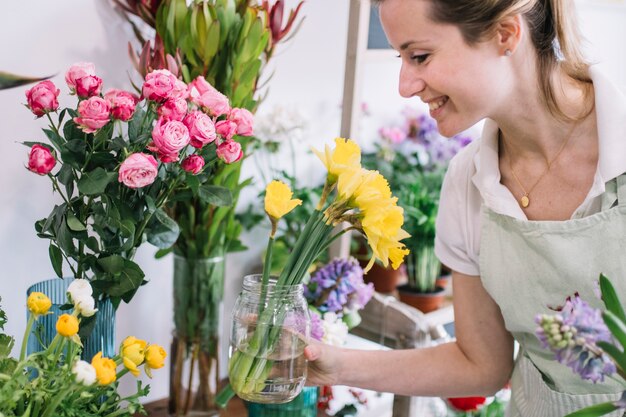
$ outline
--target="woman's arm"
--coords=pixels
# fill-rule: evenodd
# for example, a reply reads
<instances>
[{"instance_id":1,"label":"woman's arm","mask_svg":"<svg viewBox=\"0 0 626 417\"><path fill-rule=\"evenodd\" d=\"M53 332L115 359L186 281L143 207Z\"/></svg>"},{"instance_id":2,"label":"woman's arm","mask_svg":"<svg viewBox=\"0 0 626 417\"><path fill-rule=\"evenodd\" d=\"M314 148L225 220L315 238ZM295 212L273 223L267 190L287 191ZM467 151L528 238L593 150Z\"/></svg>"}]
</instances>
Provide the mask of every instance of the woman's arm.
<instances>
[{"instance_id":1,"label":"woman's arm","mask_svg":"<svg viewBox=\"0 0 626 417\"><path fill-rule=\"evenodd\" d=\"M429 348L381 351L367 351L338 348L320 344L309 345L304 352L310 361L308 383L319 385L345 385L404 395L453 397L479 395L491 395L503 387L510 377L513 366L513 338L505 328L500 309L483 288L480 278L453 272L455 323L456 341Z\"/></svg>"}]
</instances>

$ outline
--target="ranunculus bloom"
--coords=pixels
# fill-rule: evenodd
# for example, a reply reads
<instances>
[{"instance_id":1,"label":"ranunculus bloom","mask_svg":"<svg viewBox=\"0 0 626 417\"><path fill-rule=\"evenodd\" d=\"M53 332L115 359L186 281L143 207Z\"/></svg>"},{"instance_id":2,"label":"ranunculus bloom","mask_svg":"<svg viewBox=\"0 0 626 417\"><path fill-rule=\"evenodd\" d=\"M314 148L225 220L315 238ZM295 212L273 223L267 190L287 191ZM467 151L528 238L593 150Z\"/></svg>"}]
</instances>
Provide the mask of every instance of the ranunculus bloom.
<instances>
[{"instance_id":1,"label":"ranunculus bloom","mask_svg":"<svg viewBox=\"0 0 626 417\"><path fill-rule=\"evenodd\" d=\"M225 162L229 164L239 161L243 156L241 145L238 142L231 140L225 141L218 146L216 152L218 157Z\"/></svg>"},{"instance_id":2,"label":"ranunculus bloom","mask_svg":"<svg viewBox=\"0 0 626 417\"><path fill-rule=\"evenodd\" d=\"M195 175L199 173L205 165L205 161L201 156L197 155L191 155L185 158L181 164L181 167L187 172L191 173Z\"/></svg>"},{"instance_id":3,"label":"ranunculus bloom","mask_svg":"<svg viewBox=\"0 0 626 417\"><path fill-rule=\"evenodd\" d=\"M167 355L164 349L160 346L155 344L150 344L147 348L145 352L145 363L144 368L145 372L150 378L152 377L151 370L156 369L162 368L164 365L165 359Z\"/></svg>"},{"instance_id":4,"label":"ranunculus bloom","mask_svg":"<svg viewBox=\"0 0 626 417\"><path fill-rule=\"evenodd\" d=\"M126 91L115 89L111 89L104 95L104 99L109 102L111 109L111 117L118 120L127 121L131 119L133 115L139 99L136 95Z\"/></svg>"},{"instance_id":5,"label":"ranunculus bloom","mask_svg":"<svg viewBox=\"0 0 626 417\"><path fill-rule=\"evenodd\" d=\"M133 189L144 187L153 183L158 173L157 165L158 166L156 159L152 155L141 153L135 153L128 156L122 163L119 170L118 181Z\"/></svg>"},{"instance_id":6,"label":"ranunculus bloom","mask_svg":"<svg viewBox=\"0 0 626 417\"><path fill-rule=\"evenodd\" d=\"M102 79L97 76L93 75L89 75L76 80L76 93L79 97L84 98L95 96L100 94L102 85Z\"/></svg>"},{"instance_id":7,"label":"ranunculus bloom","mask_svg":"<svg viewBox=\"0 0 626 417\"><path fill-rule=\"evenodd\" d=\"M237 131L237 127L236 123L230 120L223 120L216 123L215 126L216 132L222 136L227 141L231 139Z\"/></svg>"},{"instance_id":8,"label":"ranunculus bloom","mask_svg":"<svg viewBox=\"0 0 626 417\"><path fill-rule=\"evenodd\" d=\"M59 104L57 98L60 92L52 82L48 80L36 84L33 88L26 91L27 107L38 117L40 117L51 111L57 111Z\"/></svg>"},{"instance_id":9,"label":"ranunculus bloom","mask_svg":"<svg viewBox=\"0 0 626 417\"><path fill-rule=\"evenodd\" d=\"M201 148L207 144L213 142L216 138L216 127L211 118L203 112L196 110L187 115L183 122L188 127L190 138L190 144L196 148Z\"/></svg>"},{"instance_id":10,"label":"ranunculus bloom","mask_svg":"<svg viewBox=\"0 0 626 417\"><path fill-rule=\"evenodd\" d=\"M181 86L177 82L177 78L169 71L165 69L158 69L160 70L155 70L146 75L145 81L142 90L142 95L146 98L153 101L163 102L172 97L174 97L181 94L178 90Z\"/></svg>"},{"instance_id":11,"label":"ranunculus bloom","mask_svg":"<svg viewBox=\"0 0 626 417\"><path fill-rule=\"evenodd\" d=\"M94 133L108 123L110 118L110 106L109 102L99 97L95 96L81 102L80 103L78 109L79 117L76 117L72 120L79 125L80 129L86 133Z\"/></svg>"},{"instance_id":12,"label":"ranunculus bloom","mask_svg":"<svg viewBox=\"0 0 626 417\"><path fill-rule=\"evenodd\" d=\"M147 344L145 340L138 339L133 336L128 336L122 343L120 350L120 355L122 358L124 366L136 377L139 376L139 371L138 366L144 362L145 356L145 351Z\"/></svg>"},{"instance_id":13,"label":"ranunculus bloom","mask_svg":"<svg viewBox=\"0 0 626 417\"><path fill-rule=\"evenodd\" d=\"M76 317L69 314L62 314L58 319L56 325L56 329L58 333L62 336L67 337L71 337L77 334L79 329L79 323Z\"/></svg>"},{"instance_id":14,"label":"ranunculus bloom","mask_svg":"<svg viewBox=\"0 0 626 417\"><path fill-rule=\"evenodd\" d=\"M76 381L86 386L90 386L96 382L96 371L94 367L89 363L83 360L79 360L75 362L72 368L72 373L75 375Z\"/></svg>"},{"instance_id":15,"label":"ranunculus bloom","mask_svg":"<svg viewBox=\"0 0 626 417\"><path fill-rule=\"evenodd\" d=\"M65 75L65 80L72 93L76 93L77 85L78 80L90 76L96 76L95 67L93 63L84 62L80 62L72 65L68 70Z\"/></svg>"},{"instance_id":16,"label":"ranunculus bloom","mask_svg":"<svg viewBox=\"0 0 626 417\"><path fill-rule=\"evenodd\" d=\"M292 199L293 193L289 186L281 181L274 180L266 186L264 204L265 210L269 216L275 219L279 219L281 218L292 210L297 206L302 204L302 200L298 199Z\"/></svg>"},{"instance_id":17,"label":"ranunculus bloom","mask_svg":"<svg viewBox=\"0 0 626 417\"><path fill-rule=\"evenodd\" d=\"M90 295L82 294L73 299L75 309L81 316L86 317L90 317L94 315L98 311L95 307L95 302L94 298Z\"/></svg>"},{"instance_id":18,"label":"ranunculus bloom","mask_svg":"<svg viewBox=\"0 0 626 417\"><path fill-rule=\"evenodd\" d=\"M189 96L191 97L191 101L200 106L206 108L210 115L217 117L230 112L230 106L228 98L217 90L210 84L206 80L203 76L199 76L189 84Z\"/></svg>"},{"instance_id":19,"label":"ranunculus bloom","mask_svg":"<svg viewBox=\"0 0 626 417\"><path fill-rule=\"evenodd\" d=\"M237 127L236 134L243 136L249 136L253 135L254 116L251 112L246 109L242 108L233 108L230 113L228 118L234 122Z\"/></svg>"},{"instance_id":20,"label":"ranunculus bloom","mask_svg":"<svg viewBox=\"0 0 626 417\"><path fill-rule=\"evenodd\" d=\"M44 146L37 144L32 146L29 154L28 167L29 170L40 175L46 175L51 172L55 165L56 164L56 160L50 149Z\"/></svg>"},{"instance_id":21,"label":"ranunculus bloom","mask_svg":"<svg viewBox=\"0 0 626 417\"><path fill-rule=\"evenodd\" d=\"M163 118L170 120L182 121L185 117L187 115L188 105L187 101L183 98L171 98L166 101L163 105L158 108L157 113Z\"/></svg>"},{"instance_id":22,"label":"ranunculus bloom","mask_svg":"<svg viewBox=\"0 0 626 417\"><path fill-rule=\"evenodd\" d=\"M189 144L190 140L188 128L182 122L176 121L170 121L162 118L157 121L152 132L152 137L153 141L150 149L158 151L159 158L165 162L170 162L178 160L178 155L179 151Z\"/></svg>"},{"instance_id":23,"label":"ranunculus bloom","mask_svg":"<svg viewBox=\"0 0 626 417\"><path fill-rule=\"evenodd\" d=\"M32 292L28 297L27 301L27 305L30 312L35 315L41 315L46 314L49 310L51 306L51 301L44 293L38 292Z\"/></svg>"},{"instance_id":24,"label":"ranunculus bloom","mask_svg":"<svg viewBox=\"0 0 626 417\"><path fill-rule=\"evenodd\" d=\"M102 352L98 352L92 359L91 364L95 368L97 381L101 385L108 385L116 380L116 366L115 362L111 359L102 357Z\"/></svg>"},{"instance_id":25,"label":"ranunculus bloom","mask_svg":"<svg viewBox=\"0 0 626 417\"><path fill-rule=\"evenodd\" d=\"M86 279L76 279L71 282L66 291L67 295L68 295L71 302L75 304L75 300L85 296L92 296L93 290L88 280Z\"/></svg>"}]
</instances>

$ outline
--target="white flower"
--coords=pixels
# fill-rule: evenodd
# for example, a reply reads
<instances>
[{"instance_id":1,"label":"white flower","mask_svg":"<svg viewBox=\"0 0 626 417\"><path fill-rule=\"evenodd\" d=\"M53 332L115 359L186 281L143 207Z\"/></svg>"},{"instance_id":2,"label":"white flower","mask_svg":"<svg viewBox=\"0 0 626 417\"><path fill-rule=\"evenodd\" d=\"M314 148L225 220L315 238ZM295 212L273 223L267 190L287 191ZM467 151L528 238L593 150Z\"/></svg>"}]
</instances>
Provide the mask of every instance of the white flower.
<instances>
[{"instance_id":1,"label":"white flower","mask_svg":"<svg viewBox=\"0 0 626 417\"><path fill-rule=\"evenodd\" d=\"M98 311L95 307L95 301L91 295L82 294L77 297L72 297L74 304L75 309L84 317L90 317L94 315Z\"/></svg>"},{"instance_id":2,"label":"white flower","mask_svg":"<svg viewBox=\"0 0 626 417\"><path fill-rule=\"evenodd\" d=\"M83 360L79 360L72 366L72 373L76 376L76 381L83 384L87 386L94 384L96 380L96 371L94 367L89 363Z\"/></svg>"},{"instance_id":3,"label":"white flower","mask_svg":"<svg viewBox=\"0 0 626 417\"><path fill-rule=\"evenodd\" d=\"M84 279L76 279L68 286L67 293L72 303L76 304L76 300L80 299L85 296L91 297L93 291L91 286L88 280Z\"/></svg>"},{"instance_id":4,"label":"white flower","mask_svg":"<svg viewBox=\"0 0 626 417\"><path fill-rule=\"evenodd\" d=\"M336 313L328 312L323 315L322 325L324 330L324 334L322 338L322 342L335 346L341 346L345 343L348 333L348 326L338 317Z\"/></svg>"}]
</instances>

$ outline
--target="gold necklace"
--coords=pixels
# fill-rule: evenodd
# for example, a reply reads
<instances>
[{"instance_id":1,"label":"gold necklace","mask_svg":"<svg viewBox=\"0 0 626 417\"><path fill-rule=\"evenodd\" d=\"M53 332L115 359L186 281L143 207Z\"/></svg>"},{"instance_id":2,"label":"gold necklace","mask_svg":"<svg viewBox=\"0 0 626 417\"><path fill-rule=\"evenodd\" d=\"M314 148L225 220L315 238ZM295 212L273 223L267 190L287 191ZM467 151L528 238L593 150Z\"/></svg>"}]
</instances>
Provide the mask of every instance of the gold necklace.
<instances>
[{"instance_id":1,"label":"gold necklace","mask_svg":"<svg viewBox=\"0 0 626 417\"><path fill-rule=\"evenodd\" d=\"M505 149L505 153L507 154L507 159L510 170L515 180L521 189L523 194L519 201L522 208L527 208L530 204L530 194L538 184L549 172L552 164L555 162L562 152L570 139L578 123L575 123L572 127L557 153L550 161L545 157L546 164L546 168L544 171L530 188L527 192L513 169L511 161L511 153L507 151L506 145L501 130L498 131L498 135Z\"/></svg>"}]
</instances>

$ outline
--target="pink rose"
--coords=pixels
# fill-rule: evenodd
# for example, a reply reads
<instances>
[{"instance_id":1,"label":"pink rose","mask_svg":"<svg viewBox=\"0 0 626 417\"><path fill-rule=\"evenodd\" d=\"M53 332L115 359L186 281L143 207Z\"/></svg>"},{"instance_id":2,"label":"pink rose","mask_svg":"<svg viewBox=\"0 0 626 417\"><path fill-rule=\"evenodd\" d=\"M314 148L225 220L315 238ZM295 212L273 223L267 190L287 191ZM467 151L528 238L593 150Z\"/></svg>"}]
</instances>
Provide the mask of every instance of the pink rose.
<instances>
[{"instance_id":1,"label":"pink rose","mask_svg":"<svg viewBox=\"0 0 626 417\"><path fill-rule=\"evenodd\" d=\"M135 153L128 156L122 163L119 170L118 181L133 189L144 187L153 183L158 173L157 162L155 158L151 155L140 153Z\"/></svg>"},{"instance_id":2,"label":"pink rose","mask_svg":"<svg viewBox=\"0 0 626 417\"><path fill-rule=\"evenodd\" d=\"M159 107L157 111L160 116L169 120L173 120L182 121L185 117L187 113L188 107L187 101L183 98L169 98L163 105Z\"/></svg>"},{"instance_id":3,"label":"pink rose","mask_svg":"<svg viewBox=\"0 0 626 417\"><path fill-rule=\"evenodd\" d=\"M175 82L170 97L170 99L187 99L189 96L188 86L182 81L178 79L177 78Z\"/></svg>"},{"instance_id":4,"label":"pink rose","mask_svg":"<svg viewBox=\"0 0 626 417\"><path fill-rule=\"evenodd\" d=\"M68 70L65 76L65 80L72 93L76 93L77 89L77 81L85 77L92 76L96 76L95 67L94 63L80 62L72 65Z\"/></svg>"},{"instance_id":5,"label":"pink rose","mask_svg":"<svg viewBox=\"0 0 626 417\"><path fill-rule=\"evenodd\" d=\"M197 148L201 148L207 144L213 142L216 138L216 128L211 118L203 112L197 110L190 113L184 120L184 124L188 127L190 136L190 142L193 147Z\"/></svg>"},{"instance_id":6,"label":"pink rose","mask_svg":"<svg viewBox=\"0 0 626 417\"><path fill-rule=\"evenodd\" d=\"M192 155L183 160L181 167L187 172L191 173L195 175L199 173L205 165L205 161L201 156L197 155Z\"/></svg>"},{"instance_id":7,"label":"pink rose","mask_svg":"<svg viewBox=\"0 0 626 417\"><path fill-rule=\"evenodd\" d=\"M38 118L51 111L57 111L59 104L57 98L60 92L51 81L46 80L37 84L32 88L26 91L27 106Z\"/></svg>"},{"instance_id":8,"label":"pink rose","mask_svg":"<svg viewBox=\"0 0 626 417\"><path fill-rule=\"evenodd\" d=\"M232 140L228 140L221 143L217 148L216 152L218 157L228 164L233 163L238 161L242 158L243 154L241 146L238 142Z\"/></svg>"},{"instance_id":9,"label":"pink rose","mask_svg":"<svg viewBox=\"0 0 626 417\"><path fill-rule=\"evenodd\" d=\"M226 140L230 140L237 131L237 124L230 120L223 120L216 123L215 126L216 132L222 136Z\"/></svg>"},{"instance_id":10,"label":"pink rose","mask_svg":"<svg viewBox=\"0 0 626 417\"><path fill-rule=\"evenodd\" d=\"M76 93L79 97L84 98L99 95L101 91L102 83L102 79L97 76L93 75L92 77L91 75L80 78L76 80Z\"/></svg>"},{"instance_id":11,"label":"pink rose","mask_svg":"<svg viewBox=\"0 0 626 417\"><path fill-rule=\"evenodd\" d=\"M45 175L51 172L56 164L56 160L52 153L50 149L44 146L38 144L34 144L31 148L29 156L28 165L28 169L33 172L39 175Z\"/></svg>"},{"instance_id":12,"label":"pink rose","mask_svg":"<svg viewBox=\"0 0 626 417\"><path fill-rule=\"evenodd\" d=\"M379 133L382 138L388 141L393 144L399 144L405 140L407 136L405 131L397 127L383 127L379 129Z\"/></svg>"},{"instance_id":13,"label":"pink rose","mask_svg":"<svg viewBox=\"0 0 626 417\"><path fill-rule=\"evenodd\" d=\"M161 117L155 125L152 132L153 144L152 149L157 151L160 159L164 162L172 162L178 160L178 155L179 151L189 144L190 140L188 128L181 122L173 120L169 121Z\"/></svg>"},{"instance_id":14,"label":"pink rose","mask_svg":"<svg viewBox=\"0 0 626 417\"><path fill-rule=\"evenodd\" d=\"M254 117L252 113L246 109L242 108L233 108L230 113L228 119L233 121L237 125L237 129L236 134L243 136L253 136L253 131Z\"/></svg>"},{"instance_id":15,"label":"pink rose","mask_svg":"<svg viewBox=\"0 0 626 417\"><path fill-rule=\"evenodd\" d=\"M73 118L74 122L78 124L80 129L86 133L93 133L104 126L109 122L110 114L110 106L109 102L100 97L94 96L80 102L78 109L79 117Z\"/></svg>"},{"instance_id":16,"label":"pink rose","mask_svg":"<svg viewBox=\"0 0 626 417\"><path fill-rule=\"evenodd\" d=\"M104 99L107 100L110 105L112 118L119 120L126 121L130 120L134 113L136 105L140 99L135 95L126 91L115 89L111 89L105 94Z\"/></svg>"},{"instance_id":17,"label":"pink rose","mask_svg":"<svg viewBox=\"0 0 626 417\"><path fill-rule=\"evenodd\" d=\"M163 102L172 97L174 92L176 92L175 88L177 88L177 78L169 71L165 69L161 69L159 70L155 70L146 75L144 84L142 88L142 95L146 98L153 101Z\"/></svg>"},{"instance_id":18,"label":"pink rose","mask_svg":"<svg viewBox=\"0 0 626 417\"><path fill-rule=\"evenodd\" d=\"M191 101L200 106L206 108L210 115L216 117L229 113L230 109L229 101L227 97L221 93L205 80L204 76L199 76L189 84L189 96L191 97Z\"/></svg>"}]
</instances>

